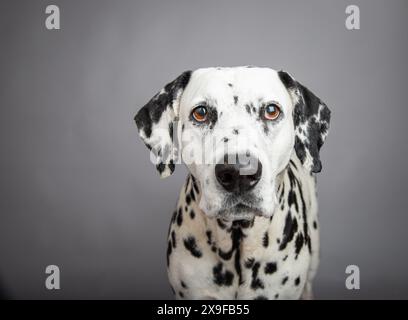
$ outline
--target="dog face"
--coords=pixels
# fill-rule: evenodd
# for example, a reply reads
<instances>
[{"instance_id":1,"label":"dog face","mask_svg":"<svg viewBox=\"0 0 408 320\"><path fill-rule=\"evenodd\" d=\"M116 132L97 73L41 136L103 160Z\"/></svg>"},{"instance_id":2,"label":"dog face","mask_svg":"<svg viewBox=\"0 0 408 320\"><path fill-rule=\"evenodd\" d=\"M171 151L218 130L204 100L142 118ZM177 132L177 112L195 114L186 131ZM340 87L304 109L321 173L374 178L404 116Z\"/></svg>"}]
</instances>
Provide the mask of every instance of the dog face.
<instances>
[{"instance_id":1,"label":"dog face","mask_svg":"<svg viewBox=\"0 0 408 320\"><path fill-rule=\"evenodd\" d=\"M141 137L155 156L156 166L162 176L167 176L173 172L175 160L181 158L200 185L201 193L199 207L210 217L221 217L229 219L240 219L249 218L256 214L268 217L272 215L277 204L276 193L277 176L286 167L294 151L306 168L313 172L319 172L321 168L319 157L319 151L328 132L330 112L326 106L307 89L297 82L288 74L282 71L277 72L269 68L236 67L234 68L208 68L185 72L159 92L148 104L141 109L135 118ZM175 143L179 143L179 149L175 148ZM177 138L173 137L176 130Z\"/></svg>"}]
</instances>

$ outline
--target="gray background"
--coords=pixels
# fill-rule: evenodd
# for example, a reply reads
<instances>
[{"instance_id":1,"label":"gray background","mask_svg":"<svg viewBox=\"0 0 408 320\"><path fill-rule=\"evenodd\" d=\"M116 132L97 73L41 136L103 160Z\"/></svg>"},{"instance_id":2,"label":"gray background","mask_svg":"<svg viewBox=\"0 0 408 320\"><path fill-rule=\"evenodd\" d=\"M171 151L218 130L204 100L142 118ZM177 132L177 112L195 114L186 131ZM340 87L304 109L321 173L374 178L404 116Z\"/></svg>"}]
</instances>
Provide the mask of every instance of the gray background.
<instances>
[{"instance_id":1,"label":"gray background","mask_svg":"<svg viewBox=\"0 0 408 320\"><path fill-rule=\"evenodd\" d=\"M405 123L408 116L406 85L408 47L407 26L408 1L214 1L56 1L2 1L0 5L0 151L0 295L7 298L128 298L133 299L172 298L165 269L166 234L171 213L187 171L181 165L170 179L160 180L149 160L148 153L137 136L133 116L163 85L185 70L206 66L264 65L287 70L324 100L333 112L331 131L322 152L323 172L318 176L322 243L321 264L315 284L316 298L408 298L407 213L405 182L408 178L406 166L407 148ZM61 31L48 31L44 25L46 4L58 4L61 11ZM361 9L361 31L348 31L345 27L345 6L356 3ZM61 269L61 291L45 290L45 266L56 263ZM359 265L361 272L361 291L345 290L345 267L350 264Z\"/></svg>"}]
</instances>

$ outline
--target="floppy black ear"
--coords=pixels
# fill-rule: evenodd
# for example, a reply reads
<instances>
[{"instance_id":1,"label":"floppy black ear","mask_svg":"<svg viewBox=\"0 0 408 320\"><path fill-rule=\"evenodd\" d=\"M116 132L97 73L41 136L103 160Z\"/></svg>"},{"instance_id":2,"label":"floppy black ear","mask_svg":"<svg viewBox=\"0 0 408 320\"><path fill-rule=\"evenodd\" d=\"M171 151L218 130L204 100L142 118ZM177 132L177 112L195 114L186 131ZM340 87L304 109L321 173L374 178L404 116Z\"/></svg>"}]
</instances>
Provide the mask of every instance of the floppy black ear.
<instances>
[{"instance_id":1,"label":"floppy black ear","mask_svg":"<svg viewBox=\"0 0 408 320\"><path fill-rule=\"evenodd\" d=\"M179 111L179 104L182 93L189 81L191 75L191 71L186 71L173 81L169 83L148 102L137 114L134 118L141 138L145 144L153 153L155 157L156 167L159 172L161 177L164 178L170 175L174 172L175 167L174 163L177 151L174 146L173 139L173 122L177 119Z\"/></svg>"},{"instance_id":2,"label":"floppy black ear","mask_svg":"<svg viewBox=\"0 0 408 320\"><path fill-rule=\"evenodd\" d=\"M292 76L283 71L279 71L278 74L282 82L288 90L294 104L293 116L295 129L295 150L297 155L304 166L314 173L320 172L322 167L319 155L319 151L323 144L328 133L330 121L330 110L325 104L308 89L292 78Z\"/></svg>"}]
</instances>

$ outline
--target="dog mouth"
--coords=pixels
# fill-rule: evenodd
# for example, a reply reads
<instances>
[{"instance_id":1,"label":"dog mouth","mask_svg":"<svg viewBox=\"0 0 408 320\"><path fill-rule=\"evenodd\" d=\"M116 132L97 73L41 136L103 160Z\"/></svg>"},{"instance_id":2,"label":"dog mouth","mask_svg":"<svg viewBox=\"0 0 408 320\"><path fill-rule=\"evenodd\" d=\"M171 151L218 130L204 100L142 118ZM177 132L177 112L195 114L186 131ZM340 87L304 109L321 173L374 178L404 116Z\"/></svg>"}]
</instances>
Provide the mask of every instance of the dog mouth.
<instances>
[{"instance_id":1,"label":"dog mouth","mask_svg":"<svg viewBox=\"0 0 408 320\"><path fill-rule=\"evenodd\" d=\"M239 203L236 205L235 206L236 209L239 210L243 210L250 209L250 206L249 206L245 204L240 202L241 203Z\"/></svg>"},{"instance_id":2,"label":"dog mouth","mask_svg":"<svg viewBox=\"0 0 408 320\"><path fill-rule=\"evenodd\" d=\"M232 207L231 209L236 211L237 213L250 211L256 209L254 208L253 207L248 205L241 202L239 202L239 203Z\"/></svg>"},{"instance_id":3,"label":"dog mouth","mask_svg":"<svg viewBox=\"0 0 408 320\"><path fill-rule=\"evenodd\" d=\"M239 202L227 208L220 211L218 215L223 218L225 219L232 220L249 220L253 218L255 217L253 216L262 216L264 215L261 209L257 207L252 204L248 204L243 202Z\"/></svg>"},{"instance_id":4,"label":"dog mouth","mask_svg":"<svg viewBox=\"0 0 408 320\"><path fill-rule=\"evenodd\" d=\"M252 192L247 193L233 194L225 194L221 197L220 202L214 202L208 201L208 198L202 197L201 199L200 206L208 217L224 219L230 221L241 220L252 220L256 217L263 217L270 218L272 215L275 207L274 203L270 203L268 198L266 203L261 194Z\"/></svg>"}]
</instances>

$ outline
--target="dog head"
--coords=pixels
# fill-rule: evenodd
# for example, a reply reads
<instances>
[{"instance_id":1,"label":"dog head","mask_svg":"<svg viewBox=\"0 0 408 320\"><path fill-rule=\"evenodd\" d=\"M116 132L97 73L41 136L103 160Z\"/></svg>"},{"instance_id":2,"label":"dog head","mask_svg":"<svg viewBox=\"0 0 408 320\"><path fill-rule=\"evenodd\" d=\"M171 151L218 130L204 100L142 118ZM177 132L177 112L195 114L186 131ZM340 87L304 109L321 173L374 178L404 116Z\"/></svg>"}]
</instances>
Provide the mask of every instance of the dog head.
<instances>
[{"instance_id":1,"label":"dog head","mask_svg":"<svg viewBox=\"0 0 408 320\"><path fill-rule=\"evenodd\" d=\"M207 215L232 219L242 219L255 214L268 217L273 214L276 204L276 177L285 169L294 151L306 169L313 173L321 171L319 151L328 133L330 117L330 112L326 105L310 91L282 70L278 72L269 68L245 67L232 68L207 68L184 72L176 79L168 84L147 103L138 113L135 118L140 136L150 150L152 157L161 176L166 177L174 171L176 161L182 159L191 173L199 183L201 191L199 206Z\"/></svg>"}]
</instances>

